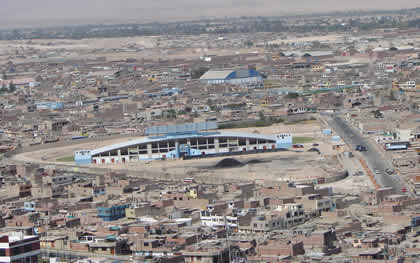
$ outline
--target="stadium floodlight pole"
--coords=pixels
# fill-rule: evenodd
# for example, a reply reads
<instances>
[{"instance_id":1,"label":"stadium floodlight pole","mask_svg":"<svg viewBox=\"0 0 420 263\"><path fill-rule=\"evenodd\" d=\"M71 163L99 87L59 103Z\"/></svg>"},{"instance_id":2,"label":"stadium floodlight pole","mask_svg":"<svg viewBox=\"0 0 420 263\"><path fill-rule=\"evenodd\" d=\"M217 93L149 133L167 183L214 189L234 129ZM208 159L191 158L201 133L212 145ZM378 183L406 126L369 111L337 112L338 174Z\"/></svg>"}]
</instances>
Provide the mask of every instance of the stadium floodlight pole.
<instances>
[{"instance_id":1,"label":"stadium floodlight pole","mask_svg":"<svg viewBox=\"0 0 420 263\"><path fill-rule=\"evenodd\" d=\"M231 256L231 252L229 238L229 228L226 214L224 217L225 228L226 232L226 243L228 247L228 251L229 263L233 262L232 261Z\"/></svg>"}]
</instances>

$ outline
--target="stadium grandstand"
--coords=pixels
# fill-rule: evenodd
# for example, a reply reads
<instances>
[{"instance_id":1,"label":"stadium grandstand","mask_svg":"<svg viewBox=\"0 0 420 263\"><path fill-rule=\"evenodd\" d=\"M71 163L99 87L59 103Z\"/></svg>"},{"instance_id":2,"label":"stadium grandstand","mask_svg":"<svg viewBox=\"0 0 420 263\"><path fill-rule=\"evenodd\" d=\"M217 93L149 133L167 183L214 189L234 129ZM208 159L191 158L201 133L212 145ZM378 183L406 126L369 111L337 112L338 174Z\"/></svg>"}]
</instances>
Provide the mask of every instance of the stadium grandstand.
<instances>
[{"instance_id":1,"label":"stadium grandstand","mask_svg":"<svg viewBox=\"0 0 420 263\"><path fill-rule=\"evenodd\" d=\"M75 160L77 164L104 164L123 163L144 160L169 159L196 157L201 157L218 156L226 154L232 155L239 154L246 152L262 152L290 148L292 145L292 135L287 133L272 135L250 134L246 133L234 132L206 131L196 127L189 129L187 124L183 129L178 127L175 132L169 132L172 128L166 129L159 128L148 129L152 131L151 136L139 139L106 146L95 150L82 150L75 152ZM168 132L155 136L155 132ZM203 126L212 126L203 122Z\"/></svg>"}]
</instances>

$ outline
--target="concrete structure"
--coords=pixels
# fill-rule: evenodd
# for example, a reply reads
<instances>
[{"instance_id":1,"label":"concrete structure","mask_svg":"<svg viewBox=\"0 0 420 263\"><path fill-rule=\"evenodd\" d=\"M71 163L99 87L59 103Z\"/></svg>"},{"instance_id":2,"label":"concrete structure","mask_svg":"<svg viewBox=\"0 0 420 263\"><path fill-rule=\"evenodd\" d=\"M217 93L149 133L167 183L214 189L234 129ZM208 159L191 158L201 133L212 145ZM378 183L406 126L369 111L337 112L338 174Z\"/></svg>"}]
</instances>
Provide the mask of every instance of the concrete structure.
<instances>
[{"instance_id":1,"label":"concrete structure","mask_svg":"<svg viewBox=\"0 0 420 263\"><path fill-rule=\"evenodd\" d=\"M125 204L121 205L114 205L107 207L98 207L97 210L97 214L102 220L107 221L112 221L117 220L121 218L125 217L125 209L129 207L129 205Z\"/></svg>"},{"instance_id":2,"label":"concrete structure","mask_svg":"<svg viewBox=\"0 0 420 263\"><path fill-rule=\"evenodd\" d=\"M141 139L129 141L100 148L95 150L83 150L75 152L75 160L77 164L86 164L90 163L103 164L123 163L141 160L147 160L173 158L181 158L189 156L198 156L215 155L219 154L273 149L290 148L292 144L292 134L287 134L265 135L228 132L190 132L186 133L179 133L148 137Z\"/></svg>"},{"instance_id":3,"label":"concrete structure","mask_svg":"<svg viewBox=\"0 0 420 263\"><path fill-rule=\"evenodd\" d=\"M38 263L38 258L37 258L40 253L40 242L38 236L26 236L22 233L18 232L12 232L0 234L0 262L13 262L26 263L26 262L33 263Z\"/></svg>"}]
</instances>

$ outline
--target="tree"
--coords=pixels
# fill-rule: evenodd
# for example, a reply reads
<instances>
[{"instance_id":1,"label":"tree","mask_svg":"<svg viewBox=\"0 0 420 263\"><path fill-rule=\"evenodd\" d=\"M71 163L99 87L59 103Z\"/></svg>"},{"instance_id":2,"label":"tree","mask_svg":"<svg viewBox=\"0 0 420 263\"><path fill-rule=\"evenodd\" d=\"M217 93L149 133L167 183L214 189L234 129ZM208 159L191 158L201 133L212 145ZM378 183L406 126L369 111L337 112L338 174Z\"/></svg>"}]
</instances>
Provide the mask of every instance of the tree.
<instances>
[{"instance_id":1,"label":"tree","mask_svg":"<svg viewBox=\"0 0 420 263\"><path fill-rule=\"evenodd\" d=\"M299 95L299 94L295 92L289 92L286 96L286 98L294 99L300 96Z\"/></svg>"},{"instance_id":2,"label":"tree","mask_svg":"<svg viewBox=\"0 0 420 263\"><path fill-rule=\"evenodd\" d=\"M245 44L247 47L251 47L255 45L254 44L252 41L249 40L245 42Z\"/></svg>"},{"instance_id":3,"label":"tree","mask_svg":"<svg viewBox=\"0 0 420 263\"><path fill-rule=\"evenodd\" d=\"M10 92L12 93L16 91L16 86L12 81L9 85L9 92Z\"/></svg>"},{"instance_id":4,"label":"tree","mask_svg":"<svg viewBox=\"0 0 420 263\"><path fill-rule=\"evenodd\" d=\"M39 75L35 77L35 81L40 82L44 81L43 80L41 76Z\"/></svg>"},{"instance_id":5,"label":"tree","mask_svg":"<svg viewBox=\"0 0 420 263\"><path fill-rule=\"evenodd\" d=\"M5 71L3 71L2 74L2 78L3 80L7 80L7 75Z\"/></svg>"},{"instance_id":6,"label":"tree","mask_svg":"<svg viewBox=\"0 0 420 263\"><path fill-rule=\"evenodd\" d=\"M266 119L265 115L263 111L260 111L259 114L259 119L263 121Z\"/></svg>"},{"instance_id":7,"label":"tree","mask_svg":"<svg viewBox=\"0 0 420 263\"><path fill-rule=\"evenodd\" d=\"M205 67L199 67L199 68L192 71L191 74L191 78L194 79L199 79L203 74L209 70L209 68Z\"/></svg>"}]
</instances>

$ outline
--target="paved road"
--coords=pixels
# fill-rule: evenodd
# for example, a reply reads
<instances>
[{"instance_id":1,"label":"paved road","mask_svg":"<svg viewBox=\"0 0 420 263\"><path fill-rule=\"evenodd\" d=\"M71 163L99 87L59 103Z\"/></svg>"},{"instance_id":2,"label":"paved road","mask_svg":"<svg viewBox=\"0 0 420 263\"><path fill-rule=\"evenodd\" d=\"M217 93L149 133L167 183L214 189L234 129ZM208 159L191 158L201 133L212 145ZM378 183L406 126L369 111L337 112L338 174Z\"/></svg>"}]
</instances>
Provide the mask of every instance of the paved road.
<instances>
[{"instance_id":1,"label":"paved road","mask_svg":"<svg viewBox=\"0 0 420 263\"><path fill-rule=\"evenodd\" d=\"M349 124L339 116L335 115L328 119L328 122L331 128L348 144L354 149L358 145L362 145L366 146L368 151L361 153L375 177L377 183L383 187L393 187L397 193L402 193L401 188L409 189L404 181L397 175L389 175L384 171L388 168L392 168L391 164L381 154L375 145L374 145L367 139L362 136L359 131L355 129ZM375 170L379 170L381 172L379 174L375 174Z\"/></svg>"}]
</instances>

